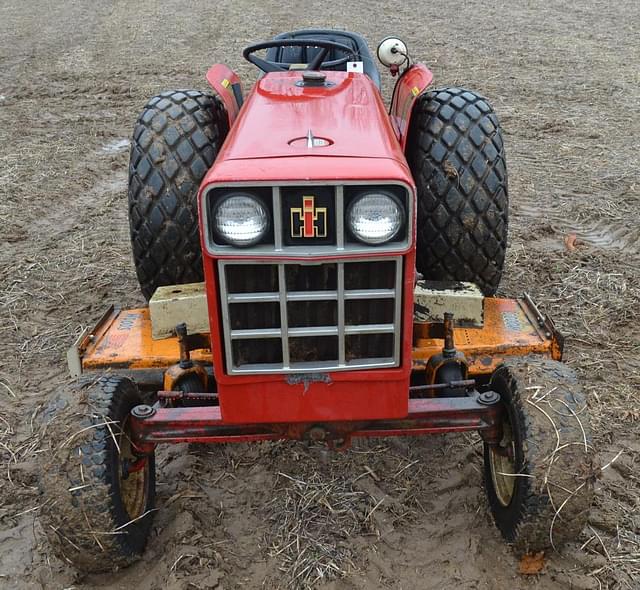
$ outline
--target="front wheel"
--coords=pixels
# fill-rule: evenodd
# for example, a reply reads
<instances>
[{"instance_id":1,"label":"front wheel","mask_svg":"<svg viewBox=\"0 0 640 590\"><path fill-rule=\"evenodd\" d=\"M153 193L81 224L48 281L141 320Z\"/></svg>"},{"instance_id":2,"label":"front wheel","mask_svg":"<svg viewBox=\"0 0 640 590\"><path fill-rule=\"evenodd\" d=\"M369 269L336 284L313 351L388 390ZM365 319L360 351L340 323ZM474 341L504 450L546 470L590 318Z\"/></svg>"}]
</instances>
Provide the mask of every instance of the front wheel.
<instances>
[{"instance_id":1,"label":"front wheel","mask_svg":"<svg viewBox=\"0 0 640 590\"><path fill-rule=\"evenodd\" d=\"M128 422L131 409L143 401L135 384L128 379L114 376L105 376L69 395L57 396L46 417L45 436L49 440L51 453L45 453L47 464L42 468L41 487L45 497L40 519L53 550L60 559L71 563L80 571L89 573L113 570L129 565L143 553L151 529L155 500L155 465L153 456L140 457L135 454L129 434Z\"/></svg>"},{"instance_id":2,"label":"front wheel","mask_svg":"<svg viewBox=\"0 0 640 590\"><path fill-rule=\"evenodd\" d=\"M491 389L500 394L505 404L502 440L498 446L484 446L484 469L487 494L495 522L505 539L521 554L543 551L576 539L586 524L593 497L594 459L586 402L573 371L561 363L538 357L507 359L494 373L491 380Z\"/></svg>"}]
</instances>

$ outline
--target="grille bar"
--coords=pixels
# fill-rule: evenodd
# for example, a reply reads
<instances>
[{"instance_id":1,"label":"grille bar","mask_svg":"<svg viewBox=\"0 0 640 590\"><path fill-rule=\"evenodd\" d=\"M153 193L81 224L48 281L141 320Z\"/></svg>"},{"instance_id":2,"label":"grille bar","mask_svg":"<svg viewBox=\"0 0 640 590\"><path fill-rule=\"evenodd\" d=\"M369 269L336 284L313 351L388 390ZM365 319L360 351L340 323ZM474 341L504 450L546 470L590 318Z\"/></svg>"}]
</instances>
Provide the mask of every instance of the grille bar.
<instances>
[{"instance_id":1,"label":"grille bar","mask_svg":"<svg viewBox=\"0 0 640 590\"><path fill-rule=\"evenodd\" d=\"M256 339L271 338L282 338L282 331L278 328L271 329L264 329L230 330L230 338L233 340Z\"/></svg>"},{"instance_id":2,"label":"grille bar","mask_svg":"<svg viewBox=\"0 0 640 590\"><path fill-rule=\"evenodd\" d=\"M273 338L284 338L286 334L290 337L333 336L337 335L372 334L383 334L394 333L395 328L394 324L368 324L364 325L358 325L342 326L342 330L339 326L322 326L290 328L283 330L276 328L271 329L237 330L232 330L230 333L231 339L250 339Z\"/></svg>"},{"instance_id":3,"label":"grille bar","mask_svg":"<svg viewBox=\"0 0 640 590\"><path fill-rule=\"evenodd\" d=\"M336 248L339 252L344 250L345 237L344 224L344 187L339 185L336 189L335 197L336 201Z\"/></svg>"},{"instance_id":4,"label":"grille bar","mask_svg":"<svg viewBox=\"0 0 640 590\"><path fill-rule=\"evenodd\" d=\"M339 291L314 291L286 292L286 301L311 301L336 300L340 297L346 300L373 299L393 299L396 293L395 289L362 289L358 290L343 290L341 296ZM230 294L226 296L229 303L247 303L276 302L280 301L280 295L276 292L257 292L255 293L246 293Z\"/></svg>"},{"instance_id":5,"label":"grille bar","mask_svg":"<svg viewBox=\"0 0 640 590\"><path fill-rule=\"evenodd\" d=\"M276 302L280 301L279 295L278 293L264 292L257 292L255 293L249 293L231 294L227 296L227 301L230 303L248 303L271 302Z\"/></svg>"},{"instance_id":6,"label":"grille bar","mask_svg":"<svg viewBox=\"0 0 640 590\"><path fill-rule=\"evenodd\" d=\"M344 300L376 299L393 299L398 291L395 289L372 289L352 290L344 291L343 296Z\"/></svg>"},{"instance_id":7,"label":"grille bar","mask_svg":"<svg viewBox=\"0 0 640 590\"><path fill-rule=\"evenodd\" d=\"M287 372L293 373L296 372L300 373L321 371L328 370L352 370L374 368L388 368L397 366L397 362L390 358L382 357L380 358L360 359L352 361L347 361L343 367L336 368L335 363L331 361L306 362L296 363L295 368ZM261 363L259 364L249 364L243 365L241 371L234 371L235 374L258 373L284 373L283 368L281 364L275 363Z\"/></svg>"},{"instance_id":8,"label":"grille bar","mask_svg":"<svg viewBox=\"0 0 640 590\"><path fill-rule=\"evenodd\" d=\"M288 322L288 314L286 297L281 297L280 302L281 335L283 365L283 369L288 369L290 364ZM286 287L285 266L282 264L278 264L278 286L280 294L286 293Z\"/></svg>"},{"instance_id":9,"label":"grille bar","mask_svg":"<svg viewBox=\"0 0 640 590\"><path fill-rule=\"evenodd\" d=\"M391 367L399 365L401 348L400 327L402 308L402 257L386 257L379 259L350 259L322 263L301 261L271 262L218 261L225 354L228 373L233 374L286 372L306 372L312 370L351 370L362 367ZM331 288L325 291L316 289L321 283ZM346 289L347 284L354 288Z\"/></svg>"},{"instance_id":10,"label":"grille bar","mask_svg":"<svg viewBox=\"0 0 640 590\"><path fill-rule=\"evenodd\" d=\"M344 290L344 265L338 265L337 282L338 308L337 316L339 336L338 347L338 365L344 365L346 358L345 333L345 319Z\"/></svg>"},{"instance_id":11,"label":"grille bar","mask_svg":"<svg viewBox=\"0 0 640 590\"><path fill-rule=\"evenodd\" d=\"M280 187L276 186L273 189L273 212L274 234L274 248L276 252L281 252L283 247L282 232L282 204Z\"/></svg>"}]
</instances>

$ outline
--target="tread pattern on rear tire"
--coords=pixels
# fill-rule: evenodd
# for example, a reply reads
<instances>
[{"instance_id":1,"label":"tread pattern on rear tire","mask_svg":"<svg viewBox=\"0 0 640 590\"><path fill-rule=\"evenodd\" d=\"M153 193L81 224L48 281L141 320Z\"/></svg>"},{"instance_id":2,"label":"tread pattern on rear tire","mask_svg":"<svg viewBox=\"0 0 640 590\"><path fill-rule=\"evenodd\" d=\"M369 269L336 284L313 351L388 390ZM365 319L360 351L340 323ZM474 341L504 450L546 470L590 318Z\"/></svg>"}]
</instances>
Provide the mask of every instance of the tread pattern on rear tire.
<instances>
[{"instance_id":1,"label":"tread pattern on rear tire","mask_svg":"<svg viewBox=\"0 0 640 590\"><path fill-rule=\"evenodd\" d=\"M43 454L47 465L43 465L40 485L45 497L40 514L41 523L55 554L61 559L71 563L80 571L89 573L109 571L127 566L138 559L145 547L152 523L155 498L155 465L153 456L149 457L149 477L146 515L128 526L124 526L129 520L118 496L119 482L114 481L118 469L114 465L114 435L117 436L120 420L128 416L132 407L143 402L136 385L129 379L108 374L97 380L64 389L55 396L44 414L43 439L48 441L50 452Z\"/></svg>"},{"instance_id":2,"label":"tread pattern on rear tire","mask_svg":"<svg viewBox=\"0 0 640 590\"><path fill-rule=\"evenodd\" d=\"M203 281L202 259L198 221L197 194L201 181L213 163L228 132L228 122L224 106L217 97L195 90L164 92L150 100L143 110L135 126L130 154L129 177L129 216L133 255L137 274L143 295L149 300L158 286Z\"/></svg>"},{"instance_id":3,"label":"tread pattern on rear tire","mask_svg":"<svg viewBox=\"0 0 640 590\"><path fill-rule=\"evenodd\" d=\"M406 154L418 190L417 233L417 269L428 280L456 280L476 283L486 296L496 293L501 278L507 244L508 200L508 187L504 144L499 121L486 99L471 91L455 87L435 90L425 93L417 99L410 122Z\"/></svg>"},{"instance_id":4,"label":"tread pattern on rear tire","mask_svg":"<svg viewBox=\"0 0 640 590\"><path fill-rule=\"evenodd\" d=\"M577 540L587 521L593 498L593 485L596 471L594 454L585 397L572 370L562 363L541 357L530 356L507 359L493 374L490 387L501 395L507 406L508 415L514 434L521 441L519 450L516 441L516 470L518 474L514 496L509 506L505 507L498 501L492 480L488 445L484 450L484 465L485 483L490 506L497 526L506 540L512 543L517 554L532 553L560 547L563 543Z\"/></svg>"}]
</instances>

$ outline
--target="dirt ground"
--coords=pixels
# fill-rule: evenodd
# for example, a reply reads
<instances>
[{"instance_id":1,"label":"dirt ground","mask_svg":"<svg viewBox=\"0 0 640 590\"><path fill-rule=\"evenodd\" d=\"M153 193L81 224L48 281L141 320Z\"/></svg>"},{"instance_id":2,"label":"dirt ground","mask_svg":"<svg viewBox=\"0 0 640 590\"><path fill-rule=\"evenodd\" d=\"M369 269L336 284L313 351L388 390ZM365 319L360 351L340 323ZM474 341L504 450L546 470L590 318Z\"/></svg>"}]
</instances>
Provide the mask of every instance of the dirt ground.
<instances>
[{"instance_id":1,"label":"dirt ground","mask_svg":"<svg viewBox=\"0 0 640 590\"><path fill-rule=\"evenodd\" d=\"M0 588L291 588L504 589L523 588L640 589L640 222L640 7L636 0L598 0L503 2L300 2L283 6L272 0L106 2L6 0L0 4L0 528ZM140 563L114 575L81 578L51 554L38 522L37 470L47 467L38 433L39 416L50 392L67 381L64 352L83 327L94 322L109 303L142 304L130 256L126 207L128 140L137 113L150 96L168 88L206 88L204 73L211 64L222 60L238 70L248 86L256 72L240 58L243 46L286 30L308 26L338 27L362 32L372 44L392 32L406 39L414 57L431 65L438 85L462 84L484 93L493 103L506 130L511 202L510 251L501 293L516 296L526 289L554 317L567 338L567 362L576 369L588 397L601 465L615 462L601 474L590 523L579 542L549 557L542 575L524 578L492 523L482 487L481 446L474 436L459 436L365 443L340 456L305 444L238 445L218 448L176 447L161 452L158 479L159 511L148 551Z\"/></svg>"}]
</instances>

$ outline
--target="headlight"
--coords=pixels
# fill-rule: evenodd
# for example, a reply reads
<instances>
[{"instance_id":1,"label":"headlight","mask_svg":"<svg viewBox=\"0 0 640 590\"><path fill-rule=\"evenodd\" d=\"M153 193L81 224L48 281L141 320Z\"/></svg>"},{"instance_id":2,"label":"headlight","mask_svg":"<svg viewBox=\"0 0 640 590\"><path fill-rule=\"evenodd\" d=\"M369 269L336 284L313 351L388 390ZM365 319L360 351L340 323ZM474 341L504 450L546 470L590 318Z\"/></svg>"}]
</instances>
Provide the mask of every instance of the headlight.
<instances>
[{"instance_id":1,"label":"headlight","mask_svg":"<svg viewBox=\"0 0 640 590\"><path fill-rule=\"evenodd\" d=\"M402 226L404 215L403 207L395 196L381 191L368 192L356 197L349 206L347 212L347 223L351 232L358 240L371 245L381 244L387 242L397 235Z\"/></svg>"},{"instance_id":2,"label":"headlight","mask_svg":"<svg viewBox=\"0 0 640 590\"><path fill-rule=\"evenodd\" d=\"M269 215L265 206L259 199L247 193L234 193L222 198L214 207L213 214L214 227L216 231L225 241L234 246L243 247L254 245L262 239L269 229Z\"/></svg>"}]
</instances>

